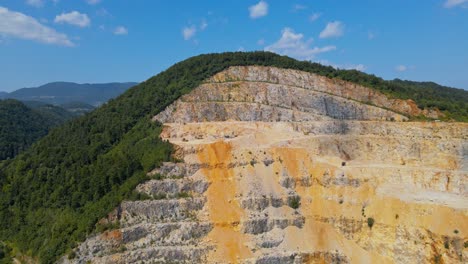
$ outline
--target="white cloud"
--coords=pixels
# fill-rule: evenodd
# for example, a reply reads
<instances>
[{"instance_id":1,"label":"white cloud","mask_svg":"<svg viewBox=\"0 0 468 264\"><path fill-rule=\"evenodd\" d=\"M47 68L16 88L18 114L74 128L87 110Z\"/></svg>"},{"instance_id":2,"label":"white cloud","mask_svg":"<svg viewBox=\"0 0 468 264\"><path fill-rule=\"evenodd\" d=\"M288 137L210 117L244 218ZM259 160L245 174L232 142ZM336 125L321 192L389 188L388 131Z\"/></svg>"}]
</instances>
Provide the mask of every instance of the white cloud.
<instances>
[{"instance_id":1,"label":"white cloud","mask_svg":"<svg viewBox=\"0 0 468 264\"><path fill-rule=\"evenodd\" d=\"M240 46L237 51L240 52L244 52L245 50L246 49L242 46Z\"/></svg>"},{"instance_id":2,"label":"white cloud","mask_svg":"<svg viewBox=\"0 0 468 264\"><path fill-rule=\"evenodd\" d=\"M293 12L297 12L298 11L307 9L308 7L304 5L299 4L295 4L293 7Z\"/></svg>"},{"instance_id":3,"label":"white cloud","mask_svg":"<svg viewBox=\"0 0 468 264\"><path fill-rule=\"evenodd\" d=\"M447 8L451 8L462 5L462 4L467 3L468 3L468 0L446 0L445 4L444 2L444 7Z\"/></svg>"},{"instance_id":4,"label":"white cloud","mask_svg":"<svg viewBox=\"0 0 468 264\"><path fill-rule=\"evenodd\" d=\"M42 7L44 5L44 1L42 0L28 0L25 2L29 5L36 7Z\"/></svg>"},{"instance_id":5,"label":"white cloud","mask_svg":"<svg viewBox=\"0 0 468 264\"><path fill-rule=\"evenodd\" d=\"M355 70L356 70L364 72L367 68L365 65L361 64L335 64L326 60L321 60L317 62L323 65L330 66L336 69Z\"/></svg>"},{"instance_id":6,"label":"white cloud","mask_svg":"<svg viewBox=\"0 0 468 264\"><path fill-rule=\"evenodd\" d=\"M127 35L128 33L128 29L126 27L122 26L119 26L115 28L113 32L114 34L115 35Z\"/></svg>"},{"instance_id":7,"label":"white cloud","mask_svg":"<svg viewBox=\"0 0 468 264\"><path fill-rule=\"evenodd\" d=\"M257 42L257 45L263 46L265 44L265 40L262 38L263 39L259 39Z\"/></svg>"},{"instance_id":8,"label":"white cloud","mask_svg":"<svg viewBox=\"0 0 468 264\"><path fill-rule=\"evenodd\" d=\"M46 1L47 0L26 0L26 4L27 4L34 7L43 7ZM61 1L59 0L49 0L54 3L55 6L57 4Z\"/></svg>"},{"instance_id":9,"label":"white cloud","mask_svg":"<svg viewBox=\"0 0 468 264\"><path fill-rule=\"evenodd\" d=\"M315 13L309 16L309 21L312 22L316 21L319 17L320 19L321 13Z\"/></svg>"},{"instance_id":10,"label":"white cloud","mask_svg":"<svg viewBox=\"0 0 468 264\"><path fill-rule=\"evenodd\" d=\"M399 65L395 67L395 70L399 72L403 72L409 69L408 68L408 67L404 65Z\"/></svg>"},{"instance_id":11,"label":"white cloud","mask_svg":"<svg viewBox=\"0 0 468 264\"><path fill-rule=\"evenodd\" d=\"M82 14L76 11L73 11L69 13L62 13L61 15L57 15L55 18L54 22L57 23L68 23L66 24L74 25L80 27L87 27L89 26L91 22L89 18L86 14Z\"/></svg>"},{"instance_id":12,"label":"white cloud","mask_svg":"<svg viewBox=\"0 0 468 264\"><path fill-rule=\"evenodd\" d=\"M181 33L184 39L185 40L189 40L193 38L199 32L201 32L205 30L208 26L208 24L206 20L204 19L202 19L199 25L192 24L183 28L182 29ZM198 44L198 40L194 40L194 44Z\"/></svg>"},{"instance_id":13,"label":"white cloud","mask_svg":"<svg viewBox=\"0 0 468 264\"><path fill-rule=\"evenodd\" d=\"M86 0L87 3L91 5L95 5L101 2L101 0Z\"/></svg>"},{"instance_id":14,"label":"white cloud","mask_svg":"<svg viewBox=\"0 0 468 264\"><path fill-rule=\"evenodd\" d=\"M282 31L282 35L280 39L276 42L266 47L265 46L265 50L277 53L283 55L287 55L298 59L305 60L310 60L314 58L318 54L331 51L336 50L336 46L315 47L311 47L313 40L311 39L304 41L304 35L300 33L295 33L293 29L289 28L284 28Z\"/></svg>"},{"instance_id":15,"label":"white cloud","mask_svg":"<svg viewBox=\"0 0 468 264\"><path fill-rule=\"evenodd\" d=\"M112 17L112 15L108 10L104 8L100 8L100 9L96 11L96 15L102 17Z\"/></svg>"},{"instance_id":16,"label":"white cloud","mask_svg":"<svg viewBox=\"0 0 468 264\"><path fill-rule=\"evenodd\" d=\"M254 19L265 16L268 14L268 3L264 1L261 1L257 4L249 7L249 9L250 17Z\"/></svg>"},{"instance_id":17,"label":"white cloud","mask_svg":"<svg viewBox=\"0 0 468 264\"><path fill-rule=\"evenodd\" d=\"M343 35L344 33L344 25L342 22L338 21L333 21L335 22L329 22L326 26L324 30L320 33L320 38L326 38L339 37Z\"/></svg>"},{"instance_id":18,"label":"white cloud","mask_svg":"<svg viewBox=\"0 0 468 264\"><path fill-rule=\"evenodd\" d=\"M195 26L193 25L189 27L184 27L182 31L182 33L184 40L188 40L192 38L196 34L197 30Z\"/></svg>"},{"instance_id":19,"label":"white cloud","mask_svg":"<svg viewBox=\"0 0 468 264\"><path fill-rule=\"evenodd\" d=\"M48 44L53 44L65 46L74 46L74 44L64 33L60 33L49 27L43 25L34 18L18 12L11 11L4 7L0 7L0 35L29 40L32 40Z\"/></svg>"},{"instance_id":20,"label":"white cloud","mask_svg":"<svg viewBox=\"0 0 468 264\"><path fill-rule=\"evenodd\" d=\"M205 30L207 28L208 24L205 20L202 20L202 21L199 28L200 28L201 31Z\"/></svg>"},{"instance_id":21,"label":"white cloud","mask_svg":"<svg viewBox=\"0 0 468 264\"><path fill-rule=\"evenodd\" d=\"M350 70L351 70L351 69L363 72L364 71L366 70L366 66L362 64L359 64L355 65L350 65L345 68Z\"/></svg>"}]
</instances>

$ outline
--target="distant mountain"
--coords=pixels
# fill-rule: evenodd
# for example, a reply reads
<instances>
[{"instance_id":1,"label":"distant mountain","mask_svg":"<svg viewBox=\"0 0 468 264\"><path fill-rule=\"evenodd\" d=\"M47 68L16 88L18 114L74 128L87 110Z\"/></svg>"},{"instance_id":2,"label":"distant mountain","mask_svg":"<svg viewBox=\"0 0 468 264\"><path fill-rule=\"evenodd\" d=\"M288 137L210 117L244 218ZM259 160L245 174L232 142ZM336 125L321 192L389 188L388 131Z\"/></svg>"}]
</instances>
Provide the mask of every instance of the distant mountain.
<instances>
[{"instance_id":1,"label":"distant mountain","mask_svg":"<svg viewBox=\"0 0 468 264\"><path fill-rule=\"evenodd\" d=\"M137 84L133 82L121 83L88 84L80 84L69 82L53 82L38 87L30 88L24 88L8 93L4 93L0 94L0 98L7 98L16 99L22 101L38 101L50 104L58 105L75 102L85 103L94 106L98 106L106 102L111 99L116 97L124 92L129 88Z\"/></svg>"},{"instance_id":2,"label":"distant mountain","mask_svg":"<svg viewBox=\"0 0 468 264\"><path fill-rule=\"evenodd\" d=\"M75 116L66 110L56 106L33 102L29 106L19 101L11 99L0 100L0 161L5 159L12 158L26 149L36 141L46 135L50 129L61 124Z\"/></svg>"},{"instance_id":3,"label":"distant mountain","mask_svg":"<svg viewBox=\"0 0 468 264\"><path fill-rule=\"evenodd\" d=\"M6 92L0 91L0 99L3 98L9 94Z\"/></svg>"}]
</instances>

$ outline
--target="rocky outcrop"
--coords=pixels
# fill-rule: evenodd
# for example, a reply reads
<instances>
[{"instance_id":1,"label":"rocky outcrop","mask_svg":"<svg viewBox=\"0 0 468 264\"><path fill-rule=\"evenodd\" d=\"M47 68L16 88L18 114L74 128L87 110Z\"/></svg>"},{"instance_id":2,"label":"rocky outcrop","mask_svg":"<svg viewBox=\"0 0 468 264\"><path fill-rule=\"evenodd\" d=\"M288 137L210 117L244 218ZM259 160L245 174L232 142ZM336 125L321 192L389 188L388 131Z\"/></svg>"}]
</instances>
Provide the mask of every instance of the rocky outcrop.
<instances>
[{"instance_id":1,"label":"rocky outcrop","mask_svg":"<svg viewBox=\"0 0 468 264\"><path fill-rule=\"evenodd\" d=\"M408 101L392 100L371 89L345 83L345 86L340 86L333 83L323 81L328 79L312 74L283 69L262 67L232 67L225 71L220 73L213 77L189 94L184 96L154 118L162 123L181 122L242 121L290 122L298 121L337 120L382 120L401 121L409 119L396 111L406 114L412 115L415 109L419 109ZM356 96L360 93L365 93L369 96ZM385 107L389 110L374 106L373 104Z\"/></svg>"},{"instance_id":2,"label":"rocky outcrop","mask_svg":"<svg viewBox=\"0 0 468 264\"><path fill-rule=\"evenodd\" d=\"M468 125L459 123L425 122L388 122L382 120L405 120L405 116L374 106L361 104L363 87L354 87L296 71L257 67L233 67L210 79L191 93L183 97L153 119L165 123L161 137L175 145L180 163L166 163L148 174L154 179L139 185L136 190L145 194L146 201L124 201L106 221L119 223L118 228L91 237L75 249L75 257L70 260L63 258L62 262L83 263L90 261L94 263L444 263L462 263L468 260ZM386 99L374 92L367 97L374 104L402 112L411 102Z\"/></svg>"},{"instance_id":3,"label":"rocky outcrop","mask_svg":"<svg viewBox=\"0 0 468 264\"><path fill-rule=\"evenodd\" d=\"M362 103L371 104L381 108L388 109L411 116L424 115L435 119L444 115L436 110L419 109L415 102L411 100L390 99L383 94L375 90L349 82L336 79L331 79L321 76L296 70L284 69L272 67L250 66L239 66L237 67L231 67L227 70L213 76L208 82L221 83L237 81L260 82L272 83L284 85L289 85L300 88L308 89L323 93L330 94L343 98L354 100Z\"/></svg>"}]
</instances>

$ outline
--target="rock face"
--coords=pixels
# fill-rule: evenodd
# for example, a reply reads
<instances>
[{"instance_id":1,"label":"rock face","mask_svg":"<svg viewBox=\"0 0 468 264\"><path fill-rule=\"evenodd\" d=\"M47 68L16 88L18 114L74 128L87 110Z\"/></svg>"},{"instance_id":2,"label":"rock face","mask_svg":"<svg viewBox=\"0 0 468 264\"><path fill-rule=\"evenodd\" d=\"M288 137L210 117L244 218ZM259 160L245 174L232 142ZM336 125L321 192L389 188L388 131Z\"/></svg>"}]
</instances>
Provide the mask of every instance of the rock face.
<instances>
[{"instance_id":1,"label":"rock face","mask_svg":"<svg viewBox=\"0 0 468 264\"><path fill-rule=\"evenodd\" d=\"M468 124L444 123L386 122L405 120L404 114L424 113L409 101L391 100L373 91L346 83L336 83L322 77L296 71L259 67L233 67L216 75L189 94L183 97L153 119L165 123L161 136L175 145L180 163L168 163L149 173L156 178L138 186L136 190L152 198L140 201L124 201L106 221L118 221L121 227L89 238L75 249L75 259L62 258L62 262L83 263L90 261L94 263L432 263L467 263L468 256Z\"/></svg>"},{"instance_id":2,"label":"rock face","mask_svg":"<svg viewBox=\"0 0 468 264\"><path fill-rule=\"evenodd\" d=\"M311 121L336 119L345 120L407 120L405 116L371 105L374 104L407 114L411 112L414 105L406 101L388 99L384 96L370 89L346 83L342 86L336 84L328 79L311 74L298 71L263 67L233 67L214 76L191 93L183 97L154 118L162 123L173 122L204 122L234 120L239 121L265 121L270 122Z\"/></svg>"}]
</instances>

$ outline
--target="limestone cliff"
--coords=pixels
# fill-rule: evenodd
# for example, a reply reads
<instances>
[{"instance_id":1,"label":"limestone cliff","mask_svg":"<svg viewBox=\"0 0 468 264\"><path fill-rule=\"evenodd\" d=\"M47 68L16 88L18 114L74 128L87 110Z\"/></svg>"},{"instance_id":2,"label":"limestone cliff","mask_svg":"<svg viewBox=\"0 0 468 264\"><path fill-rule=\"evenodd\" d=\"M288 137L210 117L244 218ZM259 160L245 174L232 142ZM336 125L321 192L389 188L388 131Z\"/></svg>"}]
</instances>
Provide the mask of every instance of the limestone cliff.
<instances>
[{"instance_id":1,"label":"limestone cliff","mask_svg":"<svg viewBox=\"0 0 468 264\"><path fill-rule=\"evenodd\" d=\"M70 260L63 258L61 262L126 263L436 263L467 263L468 256L468 125L460 123L423 122L388 122L408 120L404 115L435 114L417 108L412 101L393 100L367 88L298 71L261 67L232 67L209 79L189 94L181 98L152 119L164 123L163 137L175 145L180 163L166 163L148 174L156 178L138 186L137 191L148 195L152 199L123 202L105 221L117 221L121 227L89 238L75 249L76 257Z\"/></svg>"},{"instance_id":2,"label":"limestone cliff","mask_svg":"<svg viewBox=\"0 0 468 264\"><path fill-rule=\"evenodd\" d=\"M293 70L289 70L270 67L239 67L230 68L214 76L191 93L184 96L155 118L163 123L176 121L185 122L201 122L235 120L242 121L305 121L338 119L353 120L407 120L407 118L397 112L409 115L419 115L422 111L415 106L415 102L389 99L383 95L371 89L345 82L334 81L317 75Z\"/></svg>"}]
</instances>

